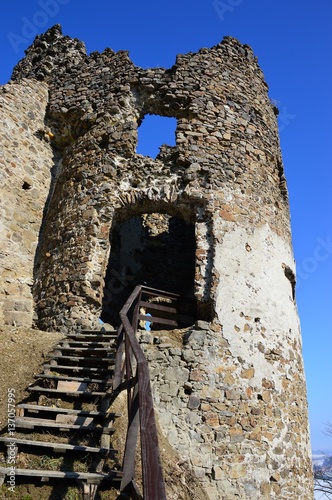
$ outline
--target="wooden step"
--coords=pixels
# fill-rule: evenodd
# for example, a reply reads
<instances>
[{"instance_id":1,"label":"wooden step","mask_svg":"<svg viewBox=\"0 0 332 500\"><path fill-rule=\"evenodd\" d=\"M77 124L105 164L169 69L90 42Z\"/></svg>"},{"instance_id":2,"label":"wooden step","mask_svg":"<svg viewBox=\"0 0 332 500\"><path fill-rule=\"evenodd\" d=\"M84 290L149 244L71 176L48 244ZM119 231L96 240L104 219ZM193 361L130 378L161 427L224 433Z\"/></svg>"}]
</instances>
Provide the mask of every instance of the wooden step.
<instances>
[{"instance_id":1,"label":"wooden step","mask_svg":"<svg viewBox=\"0 0 332 500\"><path fill-rule=\"evenodd\" d=\"M87 362L89 363L93 362L98 363L109 363L113 361L113 363L115 358L114 355L111 357L101 358L103 357L93 357L67 356L63 356L59 354L55 354L51 356L51 359L55 359L54 360L58 359L77 362L79 361L83 363Z\"/></svg>"},{"instance_id":2,"label":"wooden step","mask_svg":"<svg viewBox=\"0 0 332 500\"><path fill-rule=\"evenodd\" d=\"M111 481L123 478L122 477L122 473L120 471L116 471L112 470L107 473L91 473L83 472L61 471L44 470L22 469L15 469L15 475L19 476L40 477L44 482L54 478L82 480L88 481L90 483L100 483L103 481ZM10 475L11 468L9 468L0 467L0 476L5 477L3 476Z\"/></svg>"},{"instance_id":3,"label":"wooden step","mask_svg":"<svg viewBox=\"0 0 332 500\"><path fill-rule=\"evenodd\" d=\"M100 330L77 330L77 333L90 334L96 333L109 334L116 335L117 331L117 330L108 330L103 331L102 328L103 328L102 326L98 329Z\"/></svg>"},{"instance_id":4,"label":"wooden step","mask_svg":"<svg viewBox=\"0 0 332 500\"><path fill-rule=\"evenodd\" d=\"M107 353L105 354L112 352L113 354L116 350L112 347L69 347L57 345L53 347L54 352L55 351L61 351L72 353L89 353L93 354L98 355L102 353Z\"/></svg>"},{"instance_id":5,"label":"wooden step","mask_svg":"<svg viewBox=\"0 0 332 500\"><path fill-rule=\"evenodd\" d=\"M81 333L77 334L68 334L64 339L64 340L68 339L72 339L76 341L84 340L91 341L100 341L113 343L116 340L117 336L116 334L101 334L94 332L96 333L84 334Z\"/></svg>"},{"instance_id":6,"label":"wooden step","mask_svg":"<svg viewBox=\"0 0 332 500\"><path fill-rule=\"evenodd\" d=\"M31 429L40 428L48 428L57 429L64 432L68 432L72 430L83 432L100 432L104 434L109 434L114 432L114 429L110 427L104 427L92 425L82 425L74 424L58 423L53 420L48 419L25 417L16 417L15 424L17 428Z\"/></svg>"},{"instance_id":7,"label":"wooden step","mask_svg":"<svg viewBox=\"0 0 332 500\"><path fill-rule=\"evenodd\" d=\"M3 445L12 446L14 442L16 446L17 445L31 447L44 448L48 448L55 452L62 452L71 451L91 453L98 453L104 455L113 454L117 453L117 450L112 449L95 447L79 445L74 445L62 443L37 441L21 439L0 437L0 443L5 443Z\"/></svg>"},{"instance_id":8,"label":"wooden step","mask_svg":"<svg viewBox=\"0 0 332 500\"><path fill-rule=\"evenodd\" d=\"M56 453L61 455L65 453L78 454L78 458L87 453L91 453L96 463L101 467L106 457L114 458L117 451L109 447L111 434L116 430L112 427L114 419L121 415L106 411L98 411L99 406L102 410L107 410L112 396L112 388L116 350L117 331L105 332L93 330L87 330L71 334L60 340L53 348L48 361L43 368L45 372L35 376L36 383L28 388L29 392L35 395L33 399L38 399L41 404L18 403L15 421L18 438L10 437L10 433L5 434L6 437L0 437L0 448L15 446L26 453L37 455ZM121 480L123 474L119 471L111 470L106 473L21 469L15 468L15 475L25 482L30 478L39 478L44 482L55 480L75 480L82 481L85 489L83 494L95 494L98 484ZM47 396L51 402L55 401L65 405L61 401L74 401L77 409L42 406L47 399L43 395ZM0 485L10 472L10 467L0 467ZM92 446L70 443L80 443L80 438L93 436ZM93 403L94 411L79 409L84 400ZM61 443L56 443L58 432L67 433L67 439L61 439ZM38 436L34 433L41 434L39 439L44 439L44 434L49 436L51 441L36 441L32 438ZM56 386L56 388L39 387L44 384Z\"/></svg>"},{"instance_id":9,"label":"wooden step","mask_svg":"<svg viewBox=\"0 0 332 500\"><path fill-rule=\"evenodd\" d=\"M115 351L115 347L113 342L102 341L94 340L75 340L67 339L69 340L64 340L60 342L53 349L57 347L61 349L63 347L75 347L77 346L79 348L83 347L96 348L101 347L106 349L113 350Z\"/></svg>"},{"instance_id":10,"label":"wooden step","mask_svg":"<svg viewBox=\"0 0 332 500\"><path fill-rule=\"evenodd\" d=\"M114 419L108 418L106 423L106 417L104 417L103 423L99 424L94 420L98 417L83 415L79 415L63 413L54 413L48 416L48 418L38 416L31 416L17 415L15 421L20 420L23 424L23 422L44 423L51 423L62 424L66 426L69 425L81 426L85 427L89 426L89 428L92 426L98 427L103 426L108 428L111 421L112 423Z\"/></svg>"},{"instance_id":11,"label":"wooden step","mask_svg":"<svg viewBox=\"0 0 332 500\"><path fill-rule=\"evenodd\" d=\"M66 371L71 371L74 373L85 372L89 373L104 374L113 374L114 369L114 365L113 364L113 368L91 367L81 366L61 365L51 364L46 364L45 363L44 368L56 371L60 370L61 371L65 370Z\"/></svg>"},{"instance_id":12,"label":"wooden step","mask_svg":"<svg viewBox=\"0 0 332 500\"><path fill-rule=\"evenodd\" d=\"M87 378L83 377L73 377L69 375L65 376L61 376L44 374L33 375L35 379L48 379L52 380L69 381L76 381L85 383L89 384L91 383L106 384L110 385L110 380L108 379Z\"/></svg>"},{"instance_id":13,"label":"wooden step","mask_svg":"<svg viewBox=\"0 0 332 500\"><path fill-rule=\"evenodd\" d=\"M120 416L121 414L96 411L84 410L73 409L50 407L40 405L26 404L17 404L17 408L21 409L25 409L29 411L38 413L41 412L48 412L61 413L71 415L83 416L92 417L105 417L107 416L111 418L115 418Z\"/></svg>"},{"instance_id":14,"label":"wooden step","mask_svg":"<svg viewBox=\"0 0 332 500\"><path fill-rule=\"evenodd\" d=\"M81 390L73 391L68 390L64 389L63 390L59 389L53 389L45 388L38 386L32 386L27 388L28 392L49 393L61 395L59 394L65 394L68 396L74 396L81 395L91 397L102 397L108 395L110 395L110 393L104 392L97 392Z\"/></svg>"}]
</instances>

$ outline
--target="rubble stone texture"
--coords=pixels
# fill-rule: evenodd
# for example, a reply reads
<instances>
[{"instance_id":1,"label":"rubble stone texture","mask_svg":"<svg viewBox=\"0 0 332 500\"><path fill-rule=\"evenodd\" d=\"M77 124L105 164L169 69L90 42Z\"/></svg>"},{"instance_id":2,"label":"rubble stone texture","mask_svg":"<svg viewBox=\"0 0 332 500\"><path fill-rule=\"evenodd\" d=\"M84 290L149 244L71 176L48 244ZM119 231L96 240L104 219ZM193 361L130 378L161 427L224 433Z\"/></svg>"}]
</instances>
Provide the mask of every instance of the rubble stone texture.
<instances>
[{"instance_id":1,"label":"rubble stone texture","mask_svg":"<svg viewBox=\"0 0 332 500\"><path fill-rule=\"evenodd\" d=\"M149 219L149 214L163 214L194 226L196 241L194 279L199 321L189 333L183 346L160 343L149 348L158 416L169 441L194 471L211 499L309 499L313 497L306 394L299 325L294 293L295 273L291 242L287 190L279 144L276 110L268 98L268 88L251 48L228 36L216 47L178 56L172 69L142 69L134 65L125 51L86 54L84 43L63 35L58 24L36 39L14 70L11 82L1 88L2 129L0 133L1 149L1 272L0 295L3 321L31 326L33 314L38 328L63 331L94 326L101 314L112 229L130 218ZM156 160L136 153L138 127L148 113L177 118L176 147L162 145Z\"/></svg>"}]
</instances>

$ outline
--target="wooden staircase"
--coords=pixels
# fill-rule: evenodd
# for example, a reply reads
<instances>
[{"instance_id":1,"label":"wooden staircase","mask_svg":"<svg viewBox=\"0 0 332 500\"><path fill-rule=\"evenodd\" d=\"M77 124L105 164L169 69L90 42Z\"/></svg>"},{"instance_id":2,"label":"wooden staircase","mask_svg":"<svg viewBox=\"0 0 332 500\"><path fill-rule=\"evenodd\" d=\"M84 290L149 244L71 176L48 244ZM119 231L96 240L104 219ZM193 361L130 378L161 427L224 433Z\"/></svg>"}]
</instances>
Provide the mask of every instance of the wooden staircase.
<instances>
[{"instance_id":1,"label":"wooden staircase","mask_svg":"<svg viewBox=\"0 0 332 500\"><path fill-rule=\"evenodd\" d=\"M15 481L26 482L31 478L50 483L63 481L67 483L78 482L83 488L83 499L88 500L95 499L97 488L101 485L118 488L122 477L121 466L117 463L116 452L111 445L111 437L114 431L113 427L114 419L120 416L108 411L115 396L113 389L113 381L116 347L116 332L92 331L83 331L75 334L70 334L53 349L49 362L44 365L43 373L35 376L36 382L28 388L30 395L29 401L18 404L16 408L15 433L8 432L0 437L0 449L7 449L7 456L15 454ZM9 468L0 467L0 485L11 473Z\"/></svg>"},{"instance_id":2,"label":"wooden staircase","mask_svg":"<svg viewBox=\"0 0 332 500\"><path fill-rule=\"evenodd\" d=\"M138 323L147 321L173 328L193 324L194 318L187 314L193 312L193 300L184 300L176 294L138 285L133 291L120 312L121 325L117 332L95 331L85 331L69 334L53 349L49 362L45 363L43 373L36 376L36 382L29 387L30 399L17 405L14 437L11 431L0 437L0 448L7 448L7 457L15 456L15 477L24 481L39 479L44 482L74 481L83 485L83 500L94 500L99 486L109 489L115 487L121 492L119 497L141 500L167 500L157 433L148 363L137 337ZM127 412L128 424L122 464L117 463L116 450L111 447L111 437L114 431L113 424L118 415L110 412L111 403L124 388L127 393ZM0 485L11 476L10 467L0 467ZM137 456L140 452L142 482L137 485Z\"/></svg>"}]
</instances>

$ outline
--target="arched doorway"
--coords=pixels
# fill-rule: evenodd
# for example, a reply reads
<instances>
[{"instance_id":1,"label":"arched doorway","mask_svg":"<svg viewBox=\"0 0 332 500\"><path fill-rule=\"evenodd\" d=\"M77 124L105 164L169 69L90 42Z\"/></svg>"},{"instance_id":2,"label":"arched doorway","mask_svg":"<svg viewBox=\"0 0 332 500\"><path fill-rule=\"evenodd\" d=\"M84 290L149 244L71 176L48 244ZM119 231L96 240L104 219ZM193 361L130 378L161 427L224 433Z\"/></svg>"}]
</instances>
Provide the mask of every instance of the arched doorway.
<instances>
[{"instance_id":1,"label":"arched doorway","mask_svg":"<svg viewBox=\"0 0 332 500\"><path fill-rule=\"evenodd\" d=\"M162 213L152 212L130 217L123 221L114 224L111 234L111 251L106 273L103 303L101 319L114 325L118 323L118 313L133 289L138 284L144 284L151 287L175 293L189 299L194 299L195 273L195 254L196 250L195 225L177 216Z\"/></svg>"}]
</instances>

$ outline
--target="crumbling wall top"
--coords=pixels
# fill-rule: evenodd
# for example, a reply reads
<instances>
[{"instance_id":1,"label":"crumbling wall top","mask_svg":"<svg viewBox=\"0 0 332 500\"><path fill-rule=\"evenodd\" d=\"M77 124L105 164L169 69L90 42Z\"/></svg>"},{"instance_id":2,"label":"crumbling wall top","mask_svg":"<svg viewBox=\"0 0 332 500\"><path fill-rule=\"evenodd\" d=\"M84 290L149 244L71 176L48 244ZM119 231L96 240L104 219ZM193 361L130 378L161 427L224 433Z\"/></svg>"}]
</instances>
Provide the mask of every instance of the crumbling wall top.
<instances>
[{"instance_id":1,"label":"crumbling wall top","mask_svg":"<svg viewBox=\"0 0 332 500\"><path fill-rule=\"evenodd\" d=\"M43 34L36 37L33 43L25 52L26 55L15 67L12 74L12 80L19 80L25 77L29 77L48 82L54 77L55 68L58 77L65 73L70 73L72 67L78 64L87 57L85 45L82 41L66 36L62 36L62 27L57 23Z\"/></svg>"}]
</instances>

